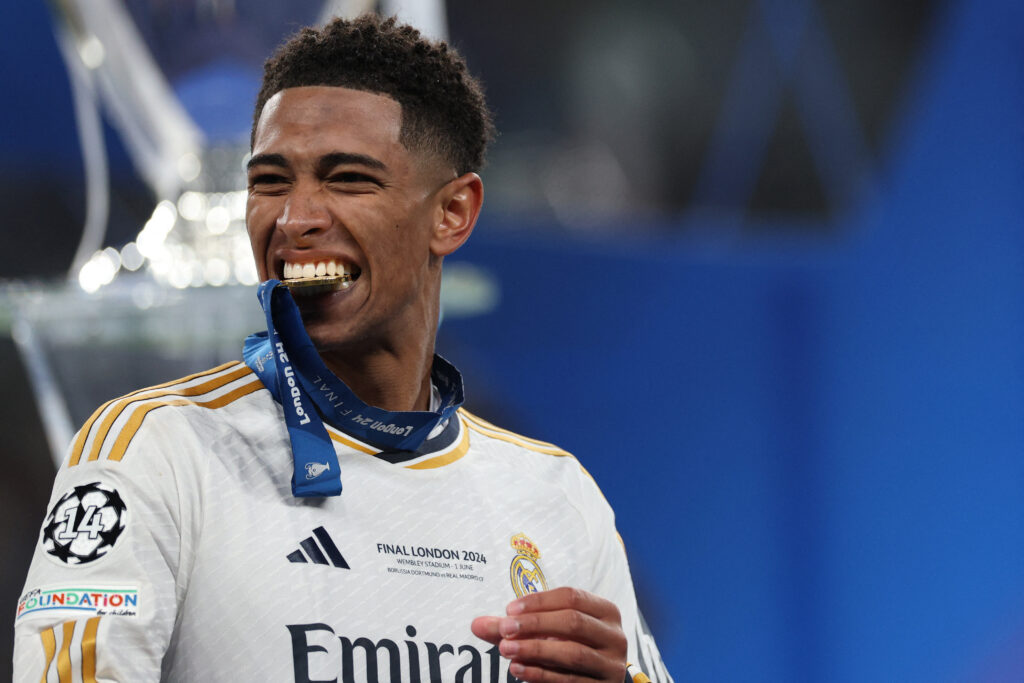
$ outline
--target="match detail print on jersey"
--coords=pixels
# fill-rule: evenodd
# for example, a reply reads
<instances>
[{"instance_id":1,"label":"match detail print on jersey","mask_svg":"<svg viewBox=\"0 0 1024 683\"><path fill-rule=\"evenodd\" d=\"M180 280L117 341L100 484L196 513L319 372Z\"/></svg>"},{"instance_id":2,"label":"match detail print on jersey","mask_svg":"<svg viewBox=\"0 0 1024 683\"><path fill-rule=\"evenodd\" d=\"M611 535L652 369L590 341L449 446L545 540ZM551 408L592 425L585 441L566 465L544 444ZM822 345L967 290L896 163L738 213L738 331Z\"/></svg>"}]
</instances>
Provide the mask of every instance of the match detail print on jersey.
<instances>
[{"instance_id":1,"label":"match detail print on jersey","mask_svg":"<svg viewBox=\"0 0 1024 683\"><path fill-rule=\"evenodd\" d=\"M485 552L453 546L434 546L400 542L389 540L376 543L377 555L387 562L386 571L390 574L398 574L414 577L424 577L445 580L464 580L484 582L487 563L487 558Z\"/></svg>"}]
</instances>

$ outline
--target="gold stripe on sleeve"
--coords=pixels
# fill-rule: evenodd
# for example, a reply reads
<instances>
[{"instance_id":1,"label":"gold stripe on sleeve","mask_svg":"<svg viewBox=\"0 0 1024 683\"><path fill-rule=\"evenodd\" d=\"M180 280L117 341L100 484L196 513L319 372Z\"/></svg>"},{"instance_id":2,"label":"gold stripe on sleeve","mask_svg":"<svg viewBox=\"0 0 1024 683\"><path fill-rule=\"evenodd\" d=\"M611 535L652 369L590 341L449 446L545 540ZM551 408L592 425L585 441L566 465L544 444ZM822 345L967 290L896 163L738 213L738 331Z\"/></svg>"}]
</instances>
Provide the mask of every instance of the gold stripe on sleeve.
<instances>
[{"instance_id":1,"label":"gold stripe on sleeve","mask_svg":"<svg viewBox=\"0 0 1024 683\"><path fill-rule=\"evenodd\" d=\"M569 454L554 444L524 436L499 427L463 409L459 409L464 415L478 426L484 429L510 436L518 440L535 446L534 450L539 450L543 452L547 450L555 451L556 455Z\"/></svg>"},{"instance_id":2,"label":"gold stripe on sleeve","mask_svg":"<svg viewBox=\"0 0 1024 683\"><path fill-rule=\"evenodd\" d=\"M101 617L97 616L89 619L86 624L82 642L82 675L83 683L96 683L96 644L98 628Z\"/></svg>"},{"instance_id":3,"label":"gold stripe on sleeve","mask_svg":"<svg viewBox=\"0 0 1024 683\"><path fill-rule=\"evenodd\" d=\"M472 429L484 436L507 442L528 450L558 457L570 456L571 454L556 447L550 449L544 449L532 444L523 441L510 432L501 433L484 428L469 419L466 424Z\"/></svg>"},{"instance_id":4,"label":"gold stripe on sleeve","mask_svg":"<svg viewBox=\"0 0 1024 683\"><path fill-rule=\"evenodd\" d=\"M46 659L43 669L41 683L46 683L47 674L53 661L56 650L55 632L55 628L50 628L40 633L41 637Z\"/></svg>"},{"instance_id":5,"label":"gold stripe on sleeve","mask_svg":"<svg viewBox=\"0 0 1024 683\"><path fill-rule=\"evenodd\" d=\"M186 399L176 399L164 401L154 401L137 407L120 433L114 444L108 459L116 461L122 460L128 446L140 427L147 414L155 409L166 406L185 406L190 405L210 409L220 408L263 388L262 382L257 379L217 398L206 402L199 402Z\"/></svg>"},{"instance_id":6,"label":"gold stripe on sleeve","mask_svg":"<svg viewBox=\"0 0 1024 683\"><path fill-rule=\"evenodd\" d=\"M163 389L135 396L123 401L121 405L110 410L99 426L88 460L93 461L98 460L102 447L113 424L117 419L131 404L167 396L183 396L187 397L198 396L220 388L252 372L247 366L243 365L234 371L196 386L180 389L171 388Z\"/></svg>"},{"instance_id":7,"label":"gold stripe on sleeve","mask_svg":"<svg viewBox=\"0 0 1024 683\"><path fill-rule=\"evenodd\" d=\"M218 373L239 363L234 361L208 370L147 388L140 389L124 396L109 400L94 412L83 426L76 438L68 466L74 466L78 464L84 452L85 444L93 425L108 407L117 401L135 396L144 392L160 389L188 382L198 378Z\"/></svg>"},{"instance_id":8,"label":"gold stripe on sleeve","mask_svg":"<svg viewBox=\"0 0 1024 683\"><path fill-rule=\"evenodd\" d=\"M59 683L72 683L72 668L70 654L70 646L74 633L76 621L68 621L63 623L63 632L61 648L57 660L57 667Z\"/></svg>"},{"instance_id":9,"label":"gold stripe on sleeve","mask_svg":"<svg viewBox=\"0 0 1024 683\"><path fill-rule=\"evenodd\" d=\"M566 451L552 444L528 438L495 426L461 408L460 413L467 418L467 424L483 435L511 443L533 451L561 457L572 455Z\"/></svg>"}]
</instances>

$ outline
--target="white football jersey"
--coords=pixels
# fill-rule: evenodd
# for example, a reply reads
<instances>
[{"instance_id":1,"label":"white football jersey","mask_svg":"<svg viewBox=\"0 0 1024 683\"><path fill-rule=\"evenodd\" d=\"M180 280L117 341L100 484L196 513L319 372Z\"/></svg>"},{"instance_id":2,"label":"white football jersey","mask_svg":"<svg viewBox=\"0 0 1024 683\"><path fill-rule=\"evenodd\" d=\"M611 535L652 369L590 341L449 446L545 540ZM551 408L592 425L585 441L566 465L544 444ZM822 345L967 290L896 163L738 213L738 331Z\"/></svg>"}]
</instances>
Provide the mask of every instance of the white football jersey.
<instances>
[{"instance_id":1,"label":"white football jersey","mask_svg":"<svg viewBox=\"0 0 1024 683\"><path fill-rule=\"evenodd\" d=\"M246 365L233 363L117 399L102 406L79 431L59 472L16 617L15 680L20 681L373 681L494 683L515 680L495 647L473 636L469 623L479 615L503 615L507 604L524 593L563 585L586 589L617 603L630 644L631 680L671 681L639 616L626 559L608 503L575 458L555 446L509 433L462 410L416 453L383 452L329 427L338 457L344 490L337 498L297 498L292 495L293 458L281 407Z\"/></svg>"}]
</instances>

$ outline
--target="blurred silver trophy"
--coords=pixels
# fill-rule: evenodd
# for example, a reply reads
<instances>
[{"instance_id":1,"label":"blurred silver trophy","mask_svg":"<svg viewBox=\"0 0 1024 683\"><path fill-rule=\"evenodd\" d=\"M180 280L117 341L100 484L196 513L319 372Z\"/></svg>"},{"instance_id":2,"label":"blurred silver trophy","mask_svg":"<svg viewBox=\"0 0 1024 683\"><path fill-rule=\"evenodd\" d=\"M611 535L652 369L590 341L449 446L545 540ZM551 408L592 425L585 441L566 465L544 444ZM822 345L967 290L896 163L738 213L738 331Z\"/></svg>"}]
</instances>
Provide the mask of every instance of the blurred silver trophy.
<instances>
[{"instance_id":1,"label":"blurred silver trophy","mask_svg":"<svg viewBox=\"0 0 1024 683\"><path fill-rule=\"evenodd\" d=\"M444 0L393 0L379 3L362 0L292 0L287 3L252 0L55 0L51 5L57 40L69 73L86 179L86 220L67 282L46 287L10 286L5 294L12 334L30 376L55 463L60 461L75 429L105 399L239 357L244 336L264 327L255 296L257 276L244 224L245 176L251 114L266 57L297 28L375 10L412 24L435 39L447 37ZM156 196L156 207L133 241L123 245L105 244L110 190L102 118L104 114L120 136L137 171ZM496 296L493 281L475 268L464 265L447 269L442 295L446 315L466 315L492 307Z\"/></svg>"}]
</instances>

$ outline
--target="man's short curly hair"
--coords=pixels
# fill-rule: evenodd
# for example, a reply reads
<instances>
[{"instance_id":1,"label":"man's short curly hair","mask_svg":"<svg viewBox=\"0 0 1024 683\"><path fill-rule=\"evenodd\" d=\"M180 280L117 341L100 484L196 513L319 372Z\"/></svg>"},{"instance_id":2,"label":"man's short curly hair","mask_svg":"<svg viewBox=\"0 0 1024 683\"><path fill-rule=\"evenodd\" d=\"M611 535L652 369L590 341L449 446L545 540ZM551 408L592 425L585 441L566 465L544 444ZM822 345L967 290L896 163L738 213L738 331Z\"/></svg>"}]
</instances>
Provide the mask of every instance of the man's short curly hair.
<instances>
[{"instance_id":1,"label":"man's short curly hair","mask_svg":"<svg viewBox=\"0 0 1024 683\"><path fill-rule=\"evenodd\" d=\"M262 85L256 101L251 138L254 143L257 123L267 100L283 89L305 86L337 86L387 95L401 104L402 122L400 140L406 148L434 152L451 164L458 174L479 170L483 164L486 147L493 135L492 119L479 82L470 74L462 57L444 42L427 41L414 27L398 23L395 18L383 19L376 15L367 14L352 20L335 19L321 29L305 28L289 39L265 64Z\"/></svg>"}]
</instances>

